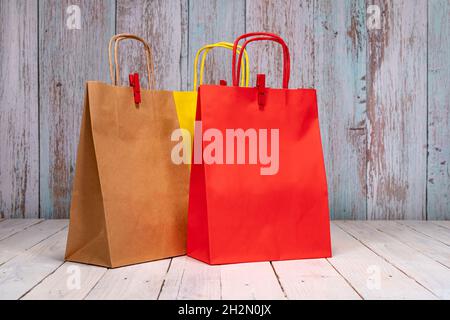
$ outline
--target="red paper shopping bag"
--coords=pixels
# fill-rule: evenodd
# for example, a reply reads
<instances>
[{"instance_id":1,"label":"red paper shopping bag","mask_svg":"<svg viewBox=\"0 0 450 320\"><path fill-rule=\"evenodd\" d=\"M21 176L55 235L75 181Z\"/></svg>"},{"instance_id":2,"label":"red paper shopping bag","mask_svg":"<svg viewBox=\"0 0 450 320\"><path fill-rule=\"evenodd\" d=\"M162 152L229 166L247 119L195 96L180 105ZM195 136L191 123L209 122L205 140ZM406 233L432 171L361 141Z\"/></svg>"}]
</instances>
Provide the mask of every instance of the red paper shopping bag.
<instances>
[{"instance_id":1,"label":"red paper shopping bag","mask_svg":"<svg viewBox=\"0 0 450 320\"><path fill-rule=\"evenodd\" d=\"M288 89L290 66L289 51L284 41L276 35L267 33L251 33L239 37L234 44L233 63L233 86L203 85L199 90L196 123L196 140L191 175L187 250L189 256L211 264L219 264L260 261L331 257L327 187L319 126L316 93L315 89ZM239 87L240 66L236 66L236 49L240 39L249 38L242 46L242 53L249 42L257 41L273 41L283 46L284 72L282 89L266 88L264 75L258 75L256 88Z\"/></svg>"}]
</instances>

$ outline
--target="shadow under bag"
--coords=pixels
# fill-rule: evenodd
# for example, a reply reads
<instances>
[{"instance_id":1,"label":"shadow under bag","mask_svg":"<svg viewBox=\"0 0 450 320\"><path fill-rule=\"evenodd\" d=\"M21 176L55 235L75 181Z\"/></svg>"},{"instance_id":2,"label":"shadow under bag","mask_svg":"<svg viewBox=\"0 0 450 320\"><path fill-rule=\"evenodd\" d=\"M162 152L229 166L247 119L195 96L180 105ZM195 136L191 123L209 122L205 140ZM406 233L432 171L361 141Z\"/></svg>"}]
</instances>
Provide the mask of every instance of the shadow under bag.
<instances>
[{"instance_id":1,"label":"shadow under bag","mask_svg":"<svg viewBox=\"0 0 450 320\"><path fill-rule=\"evenodd\" d=\"M179 128L179 123L172 91L141 90L138 105L131 86L118 86L119 74L116 62L116 76L114 80L111 53L111 44L116 41L131 39L139 41L144 45L147 62L149 85L154 83L150 47L141 38L131 35L119 35L112 38L110 46L110 64L112 85L100 82L88 82L86 86L85 104L78 151L71 206L69 232L66 253L66 260L110 267L116 267L181 255L186 253L186 234L189 180L189 166L175 165L171 160L171 150L173 146L170 138L173 131Z\"/></svg>"},{"instance_id":2,"label":"shadow under bag","mask_svg":"<svg viewBox=\"0 0 450 320\"><path fill-rule=\"evenodd\" d=\"M190 197L188 219L188 237L187 250L189 256L211 264L220 264L259 261L331 257L331 249L327 185L319 125L316 93L315 89L289 89L290 58L288 49L284 41L276 35L267 33L251 33L239 37L234 44L233 61L233 86L203 85L199 88L196 120L201 121L202 126L194 136L196 141L210 130L220 133L228 145L227 131L240 129L249 134L245 138L246 164L238 163L236 155L230 157L228 148L222 158L216 156L216 162L196 162L194 149L194 162L191 169ZM283 47L284 72L282 89L266 88L264 75L258 75L257 87L245 88L239 86L240 64L236 67L236 51L239 41L244 38L251 38L242 45L241 54L252 41L274 41ZM279 148L274 150L279 152L277 168L263 175L261 169L267 167L267 162L261 158L261 143L277 130ZM209 139L199 142L204 151L211 148L210 144L219 142ZM258 151L250 149L250 139L259 141ZM269 150L276 141L272 138L265 147ZM250 153L254 154L253 163L249 163ZM253 129L256 135L250 135ZM268 133L265 138L262 132Z\"/></svg>"}]
</instances>

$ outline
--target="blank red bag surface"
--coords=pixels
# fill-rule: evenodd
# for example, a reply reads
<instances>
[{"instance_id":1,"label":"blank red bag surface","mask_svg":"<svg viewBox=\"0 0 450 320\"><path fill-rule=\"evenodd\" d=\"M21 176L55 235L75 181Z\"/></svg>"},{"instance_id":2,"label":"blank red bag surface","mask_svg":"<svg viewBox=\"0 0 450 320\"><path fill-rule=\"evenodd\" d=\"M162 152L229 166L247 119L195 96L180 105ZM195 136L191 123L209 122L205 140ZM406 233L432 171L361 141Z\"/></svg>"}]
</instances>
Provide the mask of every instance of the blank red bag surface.
<instances>
[{"instance_id":1,"label":"blank red bag surface","mask_svg":"<svg viewBox=\"0 0 450 320\"><path fill-rule=\"evenodd\" d=\"M254 164L214 164L192 163L190 186L187 251L189 256L211 264L220 264L259 261L331 257L327 187L319 125L316 93L315 89L288 89L290 66L289 51L283 40L274 34L262 33L251 33L239 37L235 43L235 50L241 39L250 38L243 44L243 49L252 41L275 41L283 47L284 72L282 89L239 87L238 82L240 71L236 64L235 52L233 56L233 86L203 85L199 90L196 121L202 121L202 133L212 128L220 130L225 138L225 129L279 129L279 168L277 173L272 175L261 175L262 163ZM203 149L208 145L210 141L202 141Z\"/></svg>"}]
</instances>

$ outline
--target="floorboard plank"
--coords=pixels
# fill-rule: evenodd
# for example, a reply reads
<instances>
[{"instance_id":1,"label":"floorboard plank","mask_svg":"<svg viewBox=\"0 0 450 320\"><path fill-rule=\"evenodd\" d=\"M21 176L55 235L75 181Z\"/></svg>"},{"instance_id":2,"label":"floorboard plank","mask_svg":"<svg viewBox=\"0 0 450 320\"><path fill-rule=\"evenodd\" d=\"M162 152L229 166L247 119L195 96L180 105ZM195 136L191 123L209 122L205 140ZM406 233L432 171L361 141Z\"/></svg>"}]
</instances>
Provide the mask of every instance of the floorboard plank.
<instances>
[{"instance_id":1,"label":"floorboard plank","mask_svg":"<svg viewBox=\"0 0 450 320\"><path fill-rule=\"evenodd\" d=\"M427 2L428 12L427 43L426 50L428 51L427 56L427 123L428 127L427 144L427 219L431 220L438 219L450 219L450 107L450 83L449 79L450 71L450 18L450 0L432 0Z\"/></svg>"},{"instance_id":2,"label":"floorboard plank","mask_svg":"<svg viewBox=\"0 0 450 320\"><path fill-rule=\"evenodd\" d=\"M28 227L41 222L44 220L36 219L5 219L0 225L0 241L9 237L19 232Z\"/></svg>"},{"instance_id":3,"label":"floorboard plank","mask_svg":"<svg viewBox=\"0 0 450 320\"><path fill-rule=\"evenodd\" d=\"M346 281L330 264L326 259L314 259L312 260L297 260L273 262L274 269L279 277L281 284L288 299L311 299L315 300L320 299L336 299L353 300L361 298L358 294Z\"/></svg>"},{"instance_id":4,"label":"floorboard plank","mask_svg":"<svg viewBox=\"0 0 450 320\"><path fill-rule=\"evenodd\" d=\"M361 222L369 225L389 235L412 248L417 250L438 262L450 268L450 247L428 236L414 230L400 223L393 221L369 221L367 222Z\"/></svg>"},{"instance_id":5,"label":"floorboard plank","mask_svg":"<svg viewBox=\"0 0 450 320\"><path fill-rule=\"evenodd\" d=\"M38 90L39 86L38 76L39 72L38 57L38 0L17 0L15 1L0 1L0 41L2 47L0 51L0 73L3 79L0 92L0 216L7 218L39 218L39 94Z\"/></svg>"},{"instance_id":6,"label":"floorboard plank","mask_svg":"<svg viewBox=\"0 0 450 320\"><path fill-rule=\"evenodd\" d=\"M390 300L397 299L436 299L436 297L429 291L388 262L382 257L372 251L359 241L340 228L338 223L333 222L331 226L332 233L333 257L328 260L347 280L360 294L365 299L386 299Z\"/></svg>"},{"instance_id":7,"label":"floorboard plank","mask_svg":"<svg viewBox=\"0 0 450 320\"><path fill-rule=\"evenodd\" d=\"M442 220L438 221L436 220L434 221L428 221L430 222L443 227L450 229L450 221L446 220Z\"/></svg>"},{"instance_id":8,"label":"floorboard plank","mask_svg":"<svg viewBox=\"0 0 450 320\"><path fill-rule=\"evenodd\" d=\"M274 270L269 262L258 262L256 263L252 263L232 264L220 266L221 294L222 299L227 300L237 299L240 300L281 300L286 298L284 293L281 288Z\"/></svg>"},{"instance_id":9,"label":"floorboard plank","mask_svg":"<svg viewBox=\"0 0 450 320\"><path fill-rule=\"evenodd\" d=\"M246 0L225 1L211 0L196 0L194 1L189 1L189 11L188 15L189 19L188 36L189 41L188 50L188 87L190 91L193 87L193 67L194 59L198 50L206 44L222 41L232 41L240 35L245 33L245 12ZM210 51L207 55L204 72L204 84L213 84L218 83L222 79L230 83L232 82L231 75L231 64L227 62L231 60L232 52L221 48Z\"/></svg>"},{"instance_id":10,"label":"floorboard plank","mask_svg":"<svg viewBox=\"0 0 450 320\"><path fill-rule=\"evenodd\" d=\"M65 220L48 220L41 223L35 224L5 239L0 242L0 266L4 263L22 253L35 245L67 227L69 221Z\"/></svg>"},{"instance_id":11,"label":"floorboard plank","mask_svg":"<svg viewBox=\"0 0 450 320\"><path fill-rule=\"evenodd\" d=\"M450 270L444 266L436 262L432 259L416 250L402 243L390 236L377 230L369 225L358 222L354 222L348 221L344 222L340 221L335 223L349 233L358 239L373 251L384 258L399 269L435 294L438 297L444 299L450 299Z\"/></svg>"},{"instance_id":12,"label":"floorboard plank","mask_svg":"<svg viewBox=\"0 0 450 320\"><path fill-rule=\"evenodd\" d=\"M221 291L220 266L211 266L186 256L173 258L167 275L164 282L159 299L164 300L184 300L189 299L198 300L221 299Z\"/></svg>"},{"instance_id":13,"label":"floorboard plank","mask_svg":"<svg viewBox=\"0 0 450 320\"><path fill-rule=\"evenodd\" d=\"M367 68L365 89L367 93L366 112L367 118L364 122L367 126L367 167L364 176L367 180L367 218L373 220L388 219L426 219L427 165L427 96L427 5L428 1L417 0L413 1L404 0L400 1L371 0L364 3L366 13L369 4L376 6L380 13L380 29L368 28L367 51ZM372 13L365 14L368 23L372 23Z\"/></svg>"},{"instance_id":14,"label":"floorboard plank","mask_svg":"<svg viewBox=\"0 0 450 320\"><path fill-rule=\"evenodd\" d=\"M39 119L39 159L39 207L40 217L49 218L69 218L73 179L75 174L77 150L80 134L80 127L84 105L85 89L87 80L105 81L109 84L108 51L108 42L111 36L115 34L116 1L108 0L57 0L39 0L39 32L35 35L39 42ZM68 11L70 5L77 5L81 12L81 31L66 27L66 22L75 17L74 12L69 15Z\"/></svg>"},{"instance_id":15,"label":"floorboard plank","mask_svg":"<svg viewBox=\"0 0 450 320\"><path fill-rule=\"evenodd\" d=\"M4 264L0 268L0 300L5 299L9 300L14 299L18 299L42 281L46 277L57 269L63 262L67 233L66 229L59 232L26 251L25 253L18 256Z\"/></svg>"},{"instance_id":16,"label":"floorboard plank","mask_svg":"<svg viewBox=\"0 0 450 320\"><path fill-rule=\"evenodd\" d=\"M277 280L277 278L269 262L237 264L224 265L220 266L210 266L207 264L188 257L178 257L173 259L159 298L162 300L173 299L181 300L190 299L223 299L227 300L232 299L254 300L279 299L285 299L285 296Z\"/></svg>"},{"instance_id":17,"label":"floorboard plank","mask_svg":"<svg viewBox=\"0 0 450 320\"><path fill-rule=\"evenodd\" d=\"M0 222L0 262L0 299L114 299L245 299L390 299L421 299L450 298L450 246L444 242L450 231L446 221L421 222L409 221L338 221L332 223L333 257L328 259L302 260L267 262L211 266L186 256L109 270L105 268L67 262L63 261L67 230L67 220L7 220Z\"/></svg>"},{"instance_id":18,"label":"floorboard plank","mask_svg":"<svg viewBox=\"0 0 450 320\"><path fill-rule=\"evenodd\" d=\"M295 37L290 44L297 44L295 55L309 55L308 59L292 64L295 68L291 73L309 74L312 70L314 80L311 86L317 89L320 126L329 192L330 216L334 219L367 219L367 165L370 159L367 150L368 146L367 97L366 81L369 70L367 70L368 32L366 25L366 4L364 0L342 1L315 0L310 2L314 21L303 20L313 34L304 39ZM299 1L291 1L294 8L299 6ZM286 36L293 34L295 29L286 31ZM309 51L310 43L313 51ZM303 8L298 11L307 11ZM300 19L297 23L302 24Z\"/></svg>"},{"instance_id":19,"label":"floorboard plank","mask_svg":"<svg viewBox=\"0 0 450 320\"><path fill-rule=\"evenodd\" d=\"M69 262L66 262L53 273L47 277L22 298L24 300L79 300L84 299L101 278L102 278L107 270L106 268Z\"/></svg>"},{"instance_id":20,"label":"floorboard plank","mask_svg":"<svg viewBox=\"0 0 450 320\"><path fill-rule=\"evenodd\" d=\"M428 236L444 243L450 246L450 230L444 227L433 223L429 223L428 221L401 221L401 223L415 230Z\"/></svg>"},{"instance_id":21,"label":"floorboard plank","mask_svg":"<svg viewBox=\"0 0 450 320\"><path fill-rule=\"evenodd\" d=\"M116 7L117 16L116 27L116 33L130 33L138 35L147 41L151 47L154 64L154 75L156 82L156 88L160 89L179 90L181 86L182 70L185 67L180 63L187 63L185 59L181 60L183 45L182 38L189 35L182 33L188 31L188 27L185 25L188 14L185 1L180 0L166 1L128 0L116 0ZM119 62L122 76L121 83L128 83L128 76L130 72L142 71L146 70L144 64L145 60L142 57L142 50L136 42L126 41L121 45ZM143 75L141 78L141 88L147 88L147 82Z\"/></svg>"},{"instance_id":22,"label":"floorboard plank","mask_svg":"<svg viewBox=\"0 0 450 320\"><path fill-rule=\"evenodd\" d=\"M170 263L170 259L156 261L140 264L114 269L109 269L90 292L85 299L92 300L100 299L115 300L155 300L158 296Z\"/></svg>"}]
</instances>

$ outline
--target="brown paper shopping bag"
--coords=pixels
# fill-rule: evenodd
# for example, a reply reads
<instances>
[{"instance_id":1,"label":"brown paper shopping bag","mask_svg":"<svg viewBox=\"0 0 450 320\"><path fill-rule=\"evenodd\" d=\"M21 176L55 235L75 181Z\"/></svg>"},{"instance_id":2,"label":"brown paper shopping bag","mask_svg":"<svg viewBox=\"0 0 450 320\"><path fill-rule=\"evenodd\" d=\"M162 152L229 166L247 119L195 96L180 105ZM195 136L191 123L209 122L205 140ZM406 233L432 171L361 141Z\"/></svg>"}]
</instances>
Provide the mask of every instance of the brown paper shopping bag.
<instances>
[{"instance_id":1,"label":"brown paper shopping bag","mask_svg":"<svg viewBox=\"0 0 450 320\"><path fill-rule=\"evenodd\" d=\"M113 76L113 64L110 49L110 64L112 85L100 82L88 82L86 86L85 105L83 114L72 197L69 231L66 253L66 260L110 267L116 267L185 254L189 174L189 167L176 165L171 160L171 135L174 130L180 128L172 93L167 91L141 90L141 103L136 106L131 86L118 86L117 49L115 59L116 77ZM143 44L147 60L149 84L154 83L150 48L141 38L130 35L117 35L111 39L110 46L118 40L131 39L139 41Z\"/></svg>"}]
</instances>

